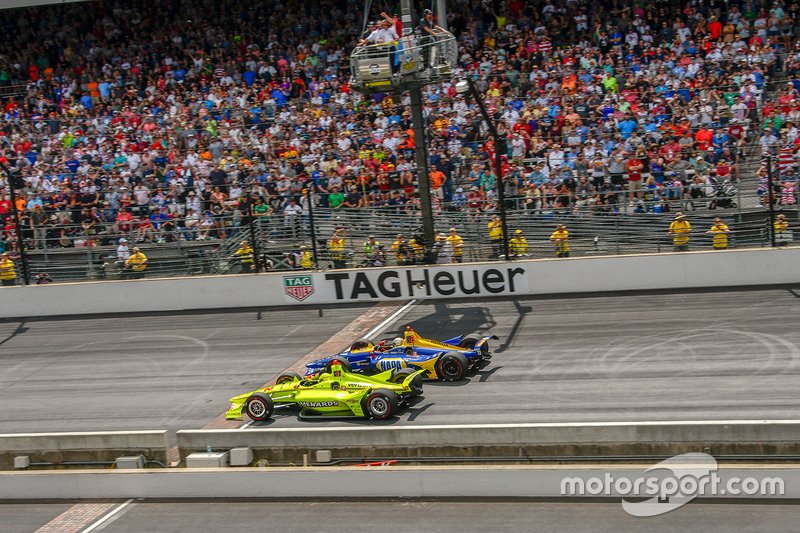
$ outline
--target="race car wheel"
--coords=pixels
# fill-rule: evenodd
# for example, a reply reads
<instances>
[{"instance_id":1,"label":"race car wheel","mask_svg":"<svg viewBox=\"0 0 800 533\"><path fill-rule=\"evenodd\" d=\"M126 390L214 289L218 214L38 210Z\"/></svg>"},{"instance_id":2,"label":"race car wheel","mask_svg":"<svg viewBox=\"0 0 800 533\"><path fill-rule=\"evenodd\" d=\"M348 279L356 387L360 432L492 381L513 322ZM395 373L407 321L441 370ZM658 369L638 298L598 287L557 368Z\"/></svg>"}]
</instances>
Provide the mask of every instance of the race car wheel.
<instances>
[{"instance_id":1,"label":"race car wheel","mask_svg":"<svg viewBox=\"0 0 800 533\"><path fill-rule=\"evenodd\" d=\"M385 389L377 389L367 394L363 401L363 409L367 416L376 419L386 419L390 417L397 411L399 404L399 398L397 394L392 391Z\"/></svg>"},{"instance_id":2,"label":"race car wheel","mask_svg":"<svg viewBox=\"0 0 800 533\"><path fill-rule=\"evenodd\" d=\"M329 374L331 371L331 367L335 361L338 361L346 372L351 372L351 366L349 361L343 357L335 356L326 364L324 372Z\"/></svg>"},{"instance_id":3,"label":"race car wheel","mask_svg":"<svg viewBox=\"0 0 800 533\"><path fill-rule=\"evenodd\" d=\"M303 380L303 377L298 374L294 372L288 372L280 375L276 380L276 384L283 384L281 383L291 382L295 380Z\"/></svg>"},{"instance_id":4,"label":"race car wheel","mask_svg":"<svg viewBox=\"0 0 800 533\"><path fill-rule=\"evenodd\" d=\"M269 395L262 393L255 393L246 400L244 410L248 417L255 421L262 421L270 418L274 410L274 405L273 401Z\"/></svg>"},{"instance_id":5,"label":"race car wheel","mask_svg":"<svg viewBox=\"0 0 800 533\"><path fill-rule=\"evenodd\" d=\"M351 351L362 350L370 346L370 345L375 346L375 343L371 339L363 338L359 339L353 343L350 348Z\"/></svg>"},{"instance_id":6,"label":"race car wheel","mask_svg":"<svg viewBox=\"0 0 800 533\"><path fill-rule=\"evenodd\" d=\"M482 336L475 333L473 333L464 336L459 343L459 347L471 350L473 350L478 342L481 340Z\"/></svg>"},{"instance_id":7,"label":"race car wheel","mask_svg":"<svg viewBox=\"0 0 800 533\"><path fill-rule=\"evenodd\" d=\"M402 383L405 379L416 371L415 369L407 367L395 370L390 379L390 382L395 383ZM416 395L422 392L423 380L422 375L417 375L412 381L410 386Z\"/></svg>"},{"instance_id":8,"label":"race car wheel","mask_svg":"<svg viewBox=\"0 0 800 533\"><path fill-rule=\"evenodd\" d=\"M444 381L457 381L463 379L466 375L469 366L467 358L462 353L452 351L440 356L436 364L437 376Z\"/></svg>"}]
</instances>

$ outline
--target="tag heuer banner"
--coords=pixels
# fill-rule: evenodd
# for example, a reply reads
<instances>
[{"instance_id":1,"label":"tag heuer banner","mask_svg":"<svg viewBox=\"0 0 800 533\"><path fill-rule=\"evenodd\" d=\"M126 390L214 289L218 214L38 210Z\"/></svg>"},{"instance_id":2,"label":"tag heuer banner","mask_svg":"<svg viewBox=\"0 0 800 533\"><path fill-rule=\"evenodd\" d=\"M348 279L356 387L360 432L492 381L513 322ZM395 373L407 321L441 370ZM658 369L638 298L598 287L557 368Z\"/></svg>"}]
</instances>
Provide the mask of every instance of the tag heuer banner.
<instances>
[{"instance_id":1,"label":"tag heuer banner","mask_svg":"<svg viewBox=\"0 0 800 533\"><path fill-rule=\"evenodd\" d=\"M293 276L283 276L285 292L287 295L298 301L302 301L314 293L314 289L313 280L311 275L297 275Z\"/></svg>"}]
</instances>

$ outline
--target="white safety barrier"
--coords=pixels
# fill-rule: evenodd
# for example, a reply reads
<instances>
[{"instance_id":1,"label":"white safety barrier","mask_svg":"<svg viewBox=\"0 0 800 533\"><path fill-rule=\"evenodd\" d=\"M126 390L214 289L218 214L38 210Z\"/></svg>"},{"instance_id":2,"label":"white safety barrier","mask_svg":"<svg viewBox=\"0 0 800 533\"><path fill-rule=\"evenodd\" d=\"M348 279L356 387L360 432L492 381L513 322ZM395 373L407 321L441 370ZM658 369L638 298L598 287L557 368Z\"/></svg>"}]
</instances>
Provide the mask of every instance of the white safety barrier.
<instances>
[{"instance_id":1,"label":"white safety barrier","mask_svg":"<svg viewBox=\"0 0 800 533\"><path fill-rule=\"evenodd\" d=\"M794 248L733 250L724 252L700 252L517 261L513 262L383 268L377 269L282 272L261 274L76 283L4 288L0 290L0 318L212 309L314 304L328 304L411 299L471 298L641 290L682 289L760 285L785 285L799 282L800 247Z\"/></svg>"},{"instance_id":2,"label":"white safety barrier","mask_svg":"<svg viewBox=\"0 0 800 533\"><path fill-rule=\"evenodd\" d=\"M564 480L579 478L604 480L608 474L614 479L637 479L647 467L615 466L514 466L428 467L368 467L195 469L58 472L0 472L0 500L27 499L142 498L297 498L307 499L339 497L369 501L379 498L471 498L484 497L503 498L604 497L620 497L618 492L576 494L564 492ZM783 494L755 493L739 494L704 491L696 496L700 498L800 498L800 469L790 465L773 465L767 468L751 467L721 467L717 473L724 487L730 479L782 479Z\"/></svg>"}]
</instances>

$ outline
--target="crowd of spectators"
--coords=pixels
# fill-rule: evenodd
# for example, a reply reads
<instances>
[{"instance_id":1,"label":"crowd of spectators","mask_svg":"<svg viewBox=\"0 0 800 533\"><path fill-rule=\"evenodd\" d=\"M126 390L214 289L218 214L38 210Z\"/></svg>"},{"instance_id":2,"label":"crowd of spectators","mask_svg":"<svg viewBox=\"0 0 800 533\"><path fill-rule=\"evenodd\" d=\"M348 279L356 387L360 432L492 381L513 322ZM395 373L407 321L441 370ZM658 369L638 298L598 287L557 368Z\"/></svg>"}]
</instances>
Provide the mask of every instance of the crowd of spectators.
<instances>
[{"instance_id":1,"label":"crowd of spectators","mask_svg":"<svg viewBox=\"0 0 800 533\"><path fill-rule=\"evenodd\" d=\"M419 209L413 135L407 97L394 95L363 96L349 84L348 54L361 38L362 2L321 0L292 5L275 0L254 3L216 0L109 0L100 2L3 11L0 20L6 38L0 45L0 91L23 85L21 97L5 99L0 132L0 161L17 166L26 184L17 202L30 245L73 246L91 234L126 235L147 242L169 239L223 238L252 215L290 227L309 208L305 188L313 188L315 205L335 210L390 206L407 212ZM588 206L648 209L662 198L687 198L739 180L749 142L780 156L780 200L795 203L798 144L800 46L797 3L777 1L686 1L548 0L544 2L449 0L447 24L460 43L456 76L473 76L508 145L503 160L504 188L512 208L536 210ZM498 181L492 166L495 149L475 105L458 95L452 82L424 89L434 207L481 213L495 211ZM1 191L2 246L15 252L9 196ZM785 70L790 80L777 86L771 82Z\"/></svg>"}]
</instances>

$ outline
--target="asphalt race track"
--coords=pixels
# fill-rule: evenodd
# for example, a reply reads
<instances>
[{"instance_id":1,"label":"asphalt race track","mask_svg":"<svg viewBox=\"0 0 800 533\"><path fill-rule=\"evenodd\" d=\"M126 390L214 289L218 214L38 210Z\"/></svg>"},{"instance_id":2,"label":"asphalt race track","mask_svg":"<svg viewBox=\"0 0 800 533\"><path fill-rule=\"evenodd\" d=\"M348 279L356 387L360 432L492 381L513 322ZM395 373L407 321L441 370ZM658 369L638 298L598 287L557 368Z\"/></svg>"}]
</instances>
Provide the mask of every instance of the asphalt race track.
<instances>
[{"instance_id":1,"label":"asphalt race track","mask_svg":"<svg viewBox=\"0 0 800 533\"><path fill-rule=\"evenodd\" d=\"M300 308L231 313L137 316L85 319L70 319L0 323L0 433L199 428L227 409L227 398L262 385L268 377L280 372L371 306L367 305L346 309L324 309Z\"/></svg>"},{"instance_id":2,"label":"asphalt race track","mask_svg":"<svg viewBox=\"0 0 800 533\"><path fill-rule=\"evenodd\" d=\"M499 336L492 364L465 382L449 383L425 382L424 397L398 420L384 422L430 424L749 419L795 419L800 411L800 332L796 325L800 316L800 296L783 290L579 298L525 299L516 301L423 303L414 306L386 331L391 337L409 323L422 335L441 339L475 331L493 332ZM309 424L288 416L274 422L274 426ZM312 421L323 426L335 422ZM362 420L344 423L363 424Z\"/></svg>"},{"instance_id":3,"label":"asphalt race track","mask_svg":"<svg viewBox=\"0 0 800 533\"><path fill-rule=\"evenodd\" d=\"M568 531L574 533L612 533L642 531L671 533L675 531L695 531L707 533L794 531L800 515L800 507L795 504L734 504L692 503L668 514L649 518L636 518L625 514L619 502L567 502L441 501L281 502L245 501L162 502L145 500L134 502L100 528L105 533L154 533L184 531L199 533L239 533L245 531L306 531L325 532L424 531L434 533L458 533L478 531ZM0 530L4 533L28 533L35 530L65 510L65 503L0 503Z\"/></svg>"},{"instance_id":4,"label":"asphalt race track","mask_svg":"<svg viewBox=\"0 0 800 533\"><path fill-rule=\"evenodd\" d=\"M800 297L790 290L768 290L485 301L419 302L386 328L384 336L393 336L409 323L425 336L443 338L478 330L498 334L493 364L463 383L425 383L424 397L397 419L382 422L355 420L301 421L289 413L262 425L285 427L303 424L330 425L374 423L407 424L753 419L795 419L798 413L800 380ZM295 361L368 307L353 309L302 309L187 315L14 322L0 323L0 433L46 431L199 428L227 408L227 397L252 389Z\"/></svg>"}]
</instances>

